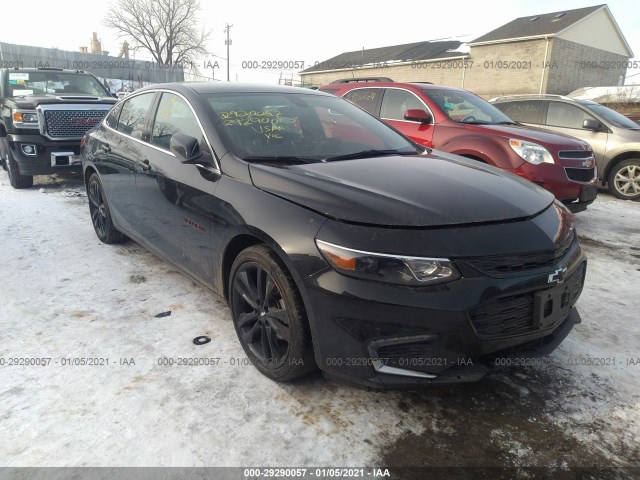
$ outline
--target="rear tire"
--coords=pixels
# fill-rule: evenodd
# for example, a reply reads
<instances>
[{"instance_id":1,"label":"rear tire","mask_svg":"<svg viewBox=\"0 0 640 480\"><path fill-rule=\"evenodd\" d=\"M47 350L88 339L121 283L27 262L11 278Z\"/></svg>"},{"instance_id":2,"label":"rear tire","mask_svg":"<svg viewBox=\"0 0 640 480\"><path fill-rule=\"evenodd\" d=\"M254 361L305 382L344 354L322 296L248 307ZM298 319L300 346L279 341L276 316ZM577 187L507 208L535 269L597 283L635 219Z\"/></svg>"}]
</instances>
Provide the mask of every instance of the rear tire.
<instances>
[{"instance_id":1,"label":"rear tire","mask_svg":"<svg viewBox=\"0 0 640 480\"><path fill-rule=\"evenodd\" d=\"M18 166L13 158L6 138L1 139L3 146L3 150L5 150L5 159L3 167L7 170L11 186L16 189L21 189L33 187L33 175L23 175L19 174Z\"/></svg>"},{"instance_id":2,"label":"rear tire","mask_svg":"<svg viewBox=\"0 0 640 480\"><path fill-rule=\"evenodd\" d=\"M256 245L243 250L235 260L231 269L229 281L229 298L235 329L241 344L252 363L260 372L271 379L282 382L293 380L317 369L313 354L312 342L305 310L298 291L293 280L274 252L265 245Z\"/></svg>"},{"instance_id":3,"label":"rear tire","mask_svg":"<svg viewBox=\"0 0 640 480\"><path fill-rule=\"evenodd\" d=\"M608 179L608 185L609 189L613 195L620 199L627 200L635 200L640 199L640 159L636 158L624 160L618 163L611 169Z\"/></svg>"},{"instance_id":4,"label":"rear tire","mask_svg":"<svg viewBox=\"0 0 640 480\"><path fill-rule=\"evenodd\" d=\"M87 183L87 193L92 223L97 236L103 242L107 244L120 243L126 240L127 237L116 229L113 224L111 215L102 184L97 173L93 173L90 177Z\"/></svg>"}]
</instances>

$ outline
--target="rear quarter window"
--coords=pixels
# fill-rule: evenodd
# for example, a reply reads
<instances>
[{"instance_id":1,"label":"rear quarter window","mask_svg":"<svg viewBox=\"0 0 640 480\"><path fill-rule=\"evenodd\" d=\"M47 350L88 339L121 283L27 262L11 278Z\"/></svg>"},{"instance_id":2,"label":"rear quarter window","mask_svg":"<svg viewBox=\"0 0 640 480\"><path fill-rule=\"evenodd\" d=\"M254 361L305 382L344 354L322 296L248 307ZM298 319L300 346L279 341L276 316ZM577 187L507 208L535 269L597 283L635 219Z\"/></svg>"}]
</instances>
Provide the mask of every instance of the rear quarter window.
<instances>
[{"instance_id":1,"label":"rear quarter window","mask_svg":"<svg viewBox=\"0 0 640 480\"><path fill-rule=\"evenodd\" d=\"M120 103L112 108L106 117L105 121L108 126L113 129L117 129L118 123L119 118L123 103Z\"/></svg>"},{"instance_id":2,"label":"rear quarter window","mask_svg":"<svg viewBox=\"0 0 640 480\"><path fill-rule=\"evenodd\" d=\"M150 93L141 94L124 101L119 118L117 130L124 134L140 140L144 131L145 126L148 113L155 95L155 93Z\"/></svg>"},{"instance_id":3,"label":"rear quarter window","mask_svg":"<svg viewBox=\"0 0 640 480\"><path fill-rule=\"evenodd\" d=\"M378 88L363 88L357 89L348 92L342 97L352 102L371 114L376 115L378 106L384 89Z\"/></svg>"},{"instance_id":4,"label":"rear quarter window","mask_svg":"<svg viewBox=\"0 0 640 480\"><path fill-rule=\"evenodd\" d=\"M328 93L333 95L337 95L340 88L322 88L318 90L325 93Z\"/></svg>"}]
</instances>

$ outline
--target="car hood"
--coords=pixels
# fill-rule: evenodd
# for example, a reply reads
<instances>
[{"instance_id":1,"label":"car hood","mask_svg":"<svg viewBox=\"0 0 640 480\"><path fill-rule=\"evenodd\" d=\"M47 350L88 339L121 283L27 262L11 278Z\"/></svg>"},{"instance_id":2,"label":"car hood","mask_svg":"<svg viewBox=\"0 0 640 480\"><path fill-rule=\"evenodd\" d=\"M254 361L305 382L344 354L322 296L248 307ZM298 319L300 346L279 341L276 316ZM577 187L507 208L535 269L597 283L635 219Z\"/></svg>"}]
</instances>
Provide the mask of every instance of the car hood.
<instances>
[{"instance_id":1,"label":"car hood","mask_svg":"<svg viewBox=\"0 0 640 480\"><path fill-rule=\"evenodd\" d=\"M253 183L260 189L340 221L373 225L424 227L492 222L510 220L532 216L547 208L553 201L553 195L539 187L516 176L462 157L440 153L432 155L391 156L300 165L278 166L259 164L249 164Z\"/></svg>"},{"instance_id":2,"label":"car hood","mask_svg":"<svg viewBox=\"0 0 640 480\"><path fill-rule=\"evenodd\" d=\"M609 141L614 143L621 144L627 144L632 143L637 144L633 147L626 145L625 146L629 151L633 148L638 148L638 143L640 143L640 124L638 129L629 129L613 126L609 126L613 133L614 134L609 137Z\"/></svg>"},{"instance_id":3,"label":"car hood","mask_svg":"<svg viewBox=\"0 0 640 480\"><path fill-rule=\"evenodd\" d=\"M49 104L69 104L78 103L85 104L90 103L114 105L118 100L112 97L102 97L74 94L62 95L34 95L10 97L11 101L15 103L18 108L29 109L33 109L40 105Z\"/></svg>"},{"instance_id":4,"label":"car hood","mask_svg":"<svg viewBox=\"0 0 640 480\"><path fill-rule=\"evenodd\" d=\"M591 148L588 143L577 138L560 133L552 132L539 128L522 125L466 125L464 129L478 129L483 131L490 130L493 134L508 138L515 138L523 140L527 140L544 145L553 145L559 147L559 149L584 150L590 150Z\"/></svg>"}]
</instances>

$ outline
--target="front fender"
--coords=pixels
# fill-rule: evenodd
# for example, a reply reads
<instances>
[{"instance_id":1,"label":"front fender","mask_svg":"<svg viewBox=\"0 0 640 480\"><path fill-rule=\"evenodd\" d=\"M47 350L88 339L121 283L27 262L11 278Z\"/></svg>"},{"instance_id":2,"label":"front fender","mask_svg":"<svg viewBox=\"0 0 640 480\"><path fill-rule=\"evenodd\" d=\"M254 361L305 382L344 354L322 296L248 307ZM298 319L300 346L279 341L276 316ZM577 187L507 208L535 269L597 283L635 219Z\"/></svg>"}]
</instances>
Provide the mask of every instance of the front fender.
<instances>
[{"instance_id":1,"label":"front fender","mask_svg":"<svg viewBox=\"0 0 640 480\"><path fill-rule=\"evenodd\" d=\"M459 136L450 138L448 141L439 146L439 149L459 155L477 158L490 165L507 170L512 170L523 164L524 160L517 156L509 146L499 141L476 135L469 136Z\"/></svg>"}]
</instances>

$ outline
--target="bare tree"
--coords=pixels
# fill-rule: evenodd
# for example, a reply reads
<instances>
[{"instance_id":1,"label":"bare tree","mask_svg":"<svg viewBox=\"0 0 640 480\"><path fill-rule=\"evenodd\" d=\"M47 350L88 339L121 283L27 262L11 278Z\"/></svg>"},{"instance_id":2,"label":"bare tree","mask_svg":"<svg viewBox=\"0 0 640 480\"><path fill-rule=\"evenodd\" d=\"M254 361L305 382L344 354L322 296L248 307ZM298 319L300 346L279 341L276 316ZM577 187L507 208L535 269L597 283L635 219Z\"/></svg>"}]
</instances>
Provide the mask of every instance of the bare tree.
<instances>
[{"instance_id":1,"label":"bare tree","mask_svg":"<svg viewBox=\"0 0 640 480\"><path fill-rule=\"evenodd\" d=\"M199 0L118 0L115 4L111 6L104 21L105 25L117 31L119 38L126 38L132 40L133 45L132 49L148 51L152 55L155 62L164 65L182 64L197 72L197 57L208 53L206 46L211 32L197 29L198 20L197 15L200 9Z\"/></svg>"}]
</instances>

